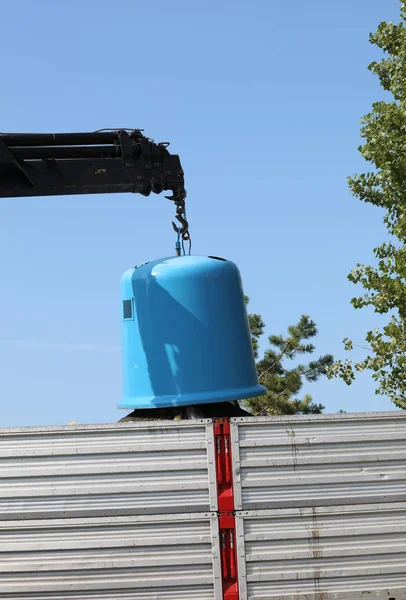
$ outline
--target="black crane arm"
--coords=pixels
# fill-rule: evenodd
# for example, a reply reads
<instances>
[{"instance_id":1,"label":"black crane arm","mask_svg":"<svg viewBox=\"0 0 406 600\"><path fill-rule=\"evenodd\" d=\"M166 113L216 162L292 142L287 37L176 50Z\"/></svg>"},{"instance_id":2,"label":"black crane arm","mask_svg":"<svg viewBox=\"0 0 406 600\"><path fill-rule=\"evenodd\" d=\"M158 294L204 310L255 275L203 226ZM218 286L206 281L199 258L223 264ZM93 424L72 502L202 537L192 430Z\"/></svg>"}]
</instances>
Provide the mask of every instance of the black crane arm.
<instances>
[{"instance_id":1,"label":"black crane arm","mask_svg":"<svg viewBox=\"0 0 406 600\"><path fill-rule=\"evenodd\" d=\"M185 197L184 176L179 157L170 153L167 149L168 143L156 143L143 135L140 129L128 130L104 130L88 133L70 133L48 134L20 133L0 134L0 197L52 196L57 195L130 192L149 196L152 192L158 194L165 190L172 191L170 198L177 205L177 217L181 224L182 234L187 234L187 222L185 216Z\"/></svg>"}]
</instances>

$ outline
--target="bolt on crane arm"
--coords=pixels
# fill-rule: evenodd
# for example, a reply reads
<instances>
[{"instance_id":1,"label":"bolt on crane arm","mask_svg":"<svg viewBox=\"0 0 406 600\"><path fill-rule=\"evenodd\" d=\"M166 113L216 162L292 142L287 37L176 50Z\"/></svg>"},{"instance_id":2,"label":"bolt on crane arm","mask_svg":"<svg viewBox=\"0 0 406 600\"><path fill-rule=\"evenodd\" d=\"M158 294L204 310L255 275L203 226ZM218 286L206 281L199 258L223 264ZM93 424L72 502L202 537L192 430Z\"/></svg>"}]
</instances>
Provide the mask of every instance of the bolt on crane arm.
<instances>
[{"instance_id":1,"label":"bolt on crane arm","mask_svg":"<svg viewBox=\"0 0 406 600\"><path fill-rule=\"evenodd\" d=\"M131 130L104 130L88 133L70 133L48 134L20 133L0 134L0 197L52 196L57 195L130 192L149 196L152 192L158 194L165 190L173 192L170 198L177 205L177 216L182 226L182 234L187 233L187 222L185 216L185 198L184 175L179 156L170 154L167 149L168 143L156 143L143 135L140 129Z\"/></svg>"}]
</instances>

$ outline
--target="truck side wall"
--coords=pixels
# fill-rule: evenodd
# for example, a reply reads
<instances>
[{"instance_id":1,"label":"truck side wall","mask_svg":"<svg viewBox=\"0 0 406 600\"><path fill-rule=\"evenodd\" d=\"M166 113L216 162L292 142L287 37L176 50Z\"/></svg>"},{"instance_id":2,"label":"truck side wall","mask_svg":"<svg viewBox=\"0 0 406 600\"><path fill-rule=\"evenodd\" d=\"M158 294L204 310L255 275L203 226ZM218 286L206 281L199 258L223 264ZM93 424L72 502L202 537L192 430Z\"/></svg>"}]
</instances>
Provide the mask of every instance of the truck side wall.
<instances>
[{"instance_id":1,"label":"truck side wall","mask_svg":"<svg viewBox=\"0 0 406 600\"><path fill-rule=\"evenodd\" d=\"M117 600L356 600L368 597L390 600L406 600L406 412L267 418L239 418L214 423L210 420L125 423L106 425L10 429L0 429L0 598L7 600Z\"/></svg>"},{"instance_id":2,"label":"truck side wall","mask_svg":"<svg viewBox=\"0 0 406 600\"><path fill-rule=\"evenodd\" d=\"M274 418L232 419L231 428L238 553L240 600L306 600L326 598L353 600L367 597L405 600L406 593L406 414L402 412Z\"/></svg>"}]
</instances>

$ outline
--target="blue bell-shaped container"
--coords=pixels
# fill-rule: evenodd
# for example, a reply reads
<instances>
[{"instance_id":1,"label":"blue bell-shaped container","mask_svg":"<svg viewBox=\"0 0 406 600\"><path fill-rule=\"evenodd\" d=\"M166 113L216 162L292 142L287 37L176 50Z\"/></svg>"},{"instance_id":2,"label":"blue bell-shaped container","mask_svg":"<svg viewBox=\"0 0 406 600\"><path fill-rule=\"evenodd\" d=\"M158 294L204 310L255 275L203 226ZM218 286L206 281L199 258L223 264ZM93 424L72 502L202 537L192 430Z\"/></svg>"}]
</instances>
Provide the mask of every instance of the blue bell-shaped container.
<instances>
[{"instance_id":1,"label":"blue bell-shaped container","mask_svg":"<svg viewBox=\"0 0 406 600\"><path fill-rule=\"evenodd\" d=\"M261 395L266 391L258 382L240 274L235 264L222 258L197 256L182 256L151 261L129 270L124 274L121 284L122 312L123 395L119 408L155 408L237 400Z\"/></svg>"}]
</instances>

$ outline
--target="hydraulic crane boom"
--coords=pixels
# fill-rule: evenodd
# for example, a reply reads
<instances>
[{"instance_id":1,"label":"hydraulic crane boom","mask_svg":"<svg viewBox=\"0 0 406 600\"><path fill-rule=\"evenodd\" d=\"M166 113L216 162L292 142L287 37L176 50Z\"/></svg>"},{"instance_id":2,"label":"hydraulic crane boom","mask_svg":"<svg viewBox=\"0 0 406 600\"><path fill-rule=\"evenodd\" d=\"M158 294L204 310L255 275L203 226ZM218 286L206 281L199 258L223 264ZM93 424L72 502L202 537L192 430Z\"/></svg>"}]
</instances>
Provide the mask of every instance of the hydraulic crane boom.
<instances>
[{"instance_id":1,"label":"hydraulic crane boom","mask_svg":"<svg viewBox=\"0 0 406 600\"><path fill-rule=\"evenodd\" d=\"M167 189L173 194L169 198L175 202L177 215L183 238L188 240L188 226L185 215L185 205L186 191L184 185L184 175L179 156L171 154L167 149L168 143L156 143L143 135L140 129L128 130L104 130L88 133L33 134L23 133L0 134L0 197L16 197L128 192L141 194L148 197L152 192L158 194Z\"/></svg>"}]
</instances>

